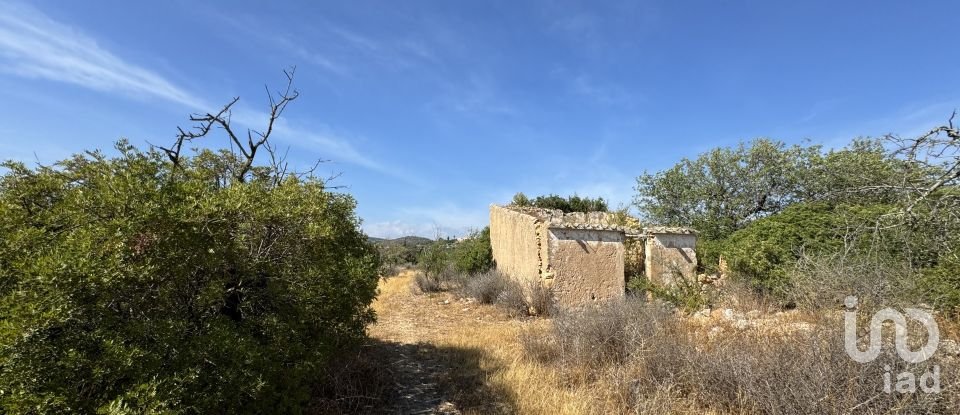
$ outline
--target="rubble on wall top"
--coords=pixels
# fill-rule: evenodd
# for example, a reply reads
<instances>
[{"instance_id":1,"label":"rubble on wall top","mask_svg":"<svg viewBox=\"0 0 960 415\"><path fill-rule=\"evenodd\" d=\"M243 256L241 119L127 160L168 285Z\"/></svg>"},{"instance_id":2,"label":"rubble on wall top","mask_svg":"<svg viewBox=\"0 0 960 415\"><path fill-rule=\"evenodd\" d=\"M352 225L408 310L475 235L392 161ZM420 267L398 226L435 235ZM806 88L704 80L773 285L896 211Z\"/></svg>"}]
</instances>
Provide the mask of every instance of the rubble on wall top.
<instances>
[{"instance_id":1,"label":"rubble on wall top","mask_svg":"<svg viewBox=\"0 0 960 415\"><path fill-rule=\"evenodd\" d=\"M690 228L661 226L641 227L625 226L617 223L623 219L616 214L605 212L576 212L566 213L560 210L539 208L535 207L506 205L506 206L492 205L497 207L528 215L548 224L550 228L564 229L616 231L625 233L629 237L637 237L642 238L649 235L666 234L696 235L696 231Z\"/></svg>"},{"instance_id":2,"label":"rubble on wall top","mask_svg":"<svg viewBox=\"0 0 960 415\"><path fill-rule=\"evenodd\" d=\"M656 226L651 227L643 227L643 233L648 234L696 234L695 230L690 228L678 227Z\"/></svg>"},{"instance_id":3,"label":"rubble on wall top","mask_svg":"<svg viewBox=\"0 0 960 415\"><path fill-rule=\"evenodd\" d=\"M602 230L623 232L629 234L639 234L641 230L628 226L621 225L616 223L620 219L615 213L601 212L574 212L566 213L560 210L521 206L516 206L508 205L499 207L532 216L543 222L547 223L550 228L565 229L590 230Z\"/></svg>"}]
</instances>

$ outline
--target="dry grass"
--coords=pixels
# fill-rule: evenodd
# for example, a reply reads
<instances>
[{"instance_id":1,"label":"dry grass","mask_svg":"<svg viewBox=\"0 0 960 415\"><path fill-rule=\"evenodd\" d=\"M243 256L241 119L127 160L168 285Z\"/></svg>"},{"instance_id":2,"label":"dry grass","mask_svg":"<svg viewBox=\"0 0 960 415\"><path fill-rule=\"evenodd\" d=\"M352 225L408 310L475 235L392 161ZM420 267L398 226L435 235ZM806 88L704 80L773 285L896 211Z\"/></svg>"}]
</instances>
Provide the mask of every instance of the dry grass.
<instances>
[{"instance_id":1,"label":"dry grass","mask_svg":"<svg viewBox=\"0 0 960 415\"><path fill-rule=\"evenodd\" d=\"M484 304L492 304L497 302L501 295L505 291L509 288L510 282L506 276L496 269L492 269L488 271L474 275L464 281L459 292L466 297L473 298L478 302Z\"/></svg>"},{"instance_id":2,"label":"dry grass","mask_svg":"<svg viewBox=\"0 0 960 415\"><path fill-rule=\"evenodd\" d=\"M589 381L584 376L577 382L553 363L529 358L521 338L537 332L548 332L552 327L552 321L544 318L517 317L508 308L459 299L453 293L433 293L415 295L408 289L416 273L410 272L381 282L380 295L375 305L380 321L370 329L370 336L379 341L410 343L425 343L446 351L439 356L451 368L445 389L449 400L464 414L512 413L535 414L598 414L623 413L628 407L623 391L613 383L610 373ZM690 402L677 398L679 391L664 388L649 395L634 407L652 413L694 413L696 409Z\"/></svg>"},{"instance_id":3,"label":"dry grass","mask_svg":"<svg viewBox=\"0 0 960 415\"><path fill-rule=\"evenodd\" d=\"M894 355L885 355L873 364L862 365L852 361L843 350L837 310L826 314L798 313L767 314L749 320L751 324L740 326L716 311L711 317L692 318L642 301L629 301L576 313L561 313L549 318L512 317L506 308L461 298L450 292L413 295L409 288L415 274L409 273L381 281L381 295L375 304L380 320L370 331L372 339L383 344L419 347L428 351L418 358L439 362L439 395L463 414L510 413L543 414L670 413L708 414L761 413L957 413L960 398L953 388L938 395L888 395L880 392L884 364L890 364L894 373L907 369L919 374L934 362L940 364L943 387L952 388L960 379L956 361L938 358L916 366L906 366ZM956 338L955 325L942 325L944 338ZM763 304L742 303L749 308Z\"/></svg>"},{"instance_id":4,"label":"dry grass","mask_svg":"<svg viewBox=\"0 0 960 415\"><path fill-rule=\"evenodd\" d=\"M445 388L448 398L465 414L510 413L541 414L582 414L596 412L598 400L591 398L594 392L586 386L574 387L564 384L560 375L553 367L523 358L523 349L518 340L521 332L549 326L549 320L538 318L515 318L503 307L457 298L453 293L431 293L415 296L408 288L416 273L410 272L381 281L379 298L373 305L378 314L378 323L371 327L370 336L378 341L406 343L425 343L446 351L439 356L450 368L451 375ZM599 407L607 409L606 413L616 412L615 407Z\"/></svg>"},{"instance_id":5,"label":"dry grass","mask_svg":"<svg viewBox=\"0 0 960 415\"><path fill-rule=\"evenodd\" d=\"M558 316L550 327L522 336L528 358L555 367L569 385L592 385L596 398L602 399L606 405L636 412L697 412L774 414L841 413L957 413L960 403L954 394L887 394L882 392L885 367L889 366L894 377L901 371L909 371L919 376L940 364L944 388L951 388L960 373L956 362L940 356L920 364L905 364L891 350L869 364L857 364L844 352L842 326L837 313L820 315L785 314L783 321L733 327L727 319L710 320L708 324L692 324L687 318L638 301L625 301L577 314ZM802 318L816 318L814 323L796 321Z\"/></svg>"}]
</instances>

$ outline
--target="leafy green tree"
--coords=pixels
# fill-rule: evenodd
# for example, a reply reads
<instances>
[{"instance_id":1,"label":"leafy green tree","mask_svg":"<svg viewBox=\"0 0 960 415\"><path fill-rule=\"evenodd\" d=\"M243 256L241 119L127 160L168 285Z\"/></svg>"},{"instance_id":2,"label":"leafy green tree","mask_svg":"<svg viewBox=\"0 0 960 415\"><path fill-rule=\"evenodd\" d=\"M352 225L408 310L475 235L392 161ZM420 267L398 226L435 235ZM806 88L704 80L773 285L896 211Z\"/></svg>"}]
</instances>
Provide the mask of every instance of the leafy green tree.
<instances>
[{"instance_id":1,"label":"leafy green tree","mask_svg":"<svg viewBox=\"0 0 960 415\"><path fill-rule=\"evenodd\" d=\"M960 244L960 153L960 130L954 126L952 120L916 138L855 139L844 148L822 152L819 146L789 146L763 138L734 148L718 148L656 174L646 173L638 178L636 203L648 221L662 224L691 225L701 231L697 249L702 269L714 273L719 255L724 255L734 275L751 283L755 288L771 293L783 293L790 284L788 271L798 261L800 252L814 255L807 263L817 263L819 254L826 264L835 263L838 255L859 264L871 264L880 271L893 264L916 274L909 279L919 292L909 294L948 310L960 310L960 290L956 289L957 248Z\"/></svg>"},{"instance_id":2,"label":"leafy green tree","mask_svg":"<svg viewBox=\"0 0 960 415\"><path fill-rule=\"evenodd\" d=\"M574 212L605 212L609 210L607 202L602 198L592 198L573 195L565 198L554 194L544 195L538 196L532 200L522 193L517 193L514 197L511 204L515 206L529 206L546 209L553 209L560 210L567 213Z\"/></svg>"},{"instance_id":3,"label":"leafy green tree","mask_svg":"<svg viewBox=\"0 0 960 415\"><path fill-rule=\"evenodd\" d=\"M450 244L446 240L438 238L437 240L424 247L417 258L417 263L421 270L429 277L437 278L446 271L450 262Z\"/></svg>"},{"instance_id":4,"label":"leafy green tree","mask_svg":"<svg viewBox=\"0 0 960 415\"><path fill-rule=\"evenodd\" d=\"M512 200L511 204L515 206L520 206L522 207L531 206L532 202L524 193L520 192L515 194Z\"/></svg>"},{"instance_id":5,"label":"leafy green tree","mask_svg":"<svg viewBox=\"0 0 960 415\"><path fill-rule=\"evenodd\" d=\"M802 199L808 201L818 200L833 203L843 203L864 204L883 203L888 204L895 203L897 199L896 185L903 182L906 176L916 176L917 172L910 173L909 163L891 156L889 150L884 147L882 141L874 139L856 139L842 149L832 149L825 153L813 155L804 174Z\"/></svg>"},{"instance_id":6,"label":"leafy green tree","mask_svg":"<svg viewBox=\"0 0 960 415\"><path fill-rule=\"evenodd\" d=\"M811 161L819 152L819 147L787 146L781 142L768 139L757 139L747 144L741 143L737 148L716 148L692 160L684 159L672 168L654 174L646 173L637 178L637 195L634 202L647 221L667 225L692 226L708 239L721 239L758 218L780 211L803 196L803 178Z\"/></svg>"}]
</instances>

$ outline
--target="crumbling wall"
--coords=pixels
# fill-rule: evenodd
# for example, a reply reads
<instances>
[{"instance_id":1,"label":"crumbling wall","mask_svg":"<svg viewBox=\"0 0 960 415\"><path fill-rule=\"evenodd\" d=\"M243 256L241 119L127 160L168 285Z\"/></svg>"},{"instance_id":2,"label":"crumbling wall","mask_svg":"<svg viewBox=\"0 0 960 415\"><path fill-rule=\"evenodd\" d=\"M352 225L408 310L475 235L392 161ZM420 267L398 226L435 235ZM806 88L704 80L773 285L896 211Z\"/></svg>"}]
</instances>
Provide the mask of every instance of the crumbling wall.
<instances>
[{"instance_id":1,"label":"crumbling wall","mask_svg":"<svg viewBox=\"0 0 960 415\"><path fill-rule=\"evenodd\" d=\"M659 284L668 285L674 284L678 274L689 281L696 281L696 273L697 259L695 250L696 242L696 234L685 230L677 230L665 229L648 231L645 244L645 273L649 281Z\"/></svg>"},{"instance_id":2,"label":"crumbling wall","mask_svg":"<svg viewBox=\"0 0 960 415\"><path fill-rule=\"evenodd\" d=\"M696 235L691 229L659 227L636 229L640 223L624 221L615 214L601 212L579 213L564 213L560 211L527 207L503 207L492 205L490 209L490 233L493 256L498 268L512 278L525 282L541 283L550 288L558 305L565 307L578 306L592 302L609 300L622 297L625 292L625 275L627 271L633 276L642 273L653 283L668 285L675 283L677 274L696 282Z\"/></svg>"},{"instance_id":3,"label":"crumbling wall","mask_svg":"<svg viewBox=\"0 0 960 415\"><path fill-rule=\"evenodd\" d=\"M539 279L541 267L546 261L546 250L541 248L540 240L545 236L543 226L536 217L494 205L490 209L490 235L493 258L498 268L505 273L513 278L530 280Z\"/></svg>"},{"instance_id":4,"label":"crumbling wall","mask_svg":"<svg viewBox=\"0 0 960 415\"><path fill-rule=\"evenodd\" d=\"M612 230L596 230L553 228L549 229L549 265L553 273L551 286L556 302L564 306L577 306L596 301L606 301L623 297L625 291L624 264L625 253L623 232Z\"/></svg>"}]
</instances>

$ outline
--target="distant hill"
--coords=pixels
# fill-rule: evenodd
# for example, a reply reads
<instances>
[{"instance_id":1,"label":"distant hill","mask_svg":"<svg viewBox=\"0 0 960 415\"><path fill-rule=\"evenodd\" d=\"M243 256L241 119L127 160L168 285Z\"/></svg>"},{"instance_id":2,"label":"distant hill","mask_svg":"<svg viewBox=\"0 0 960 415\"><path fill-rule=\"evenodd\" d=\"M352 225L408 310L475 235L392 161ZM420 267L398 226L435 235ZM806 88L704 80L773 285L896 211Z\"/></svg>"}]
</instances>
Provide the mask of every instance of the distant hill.
<instances>
[{"instance_id":1,"label":"distant hill","mask_svg":"<svg viewBox=\"0 0 960 415\"><path fill-rule=\"evenodd\" d=\"M372 242L382 245L404 245L411 246L426 245L434 242L431 239L417 236L406 236L393 239L389 239L372 237L367 238Z\"/></svg>"}]
</instances>

